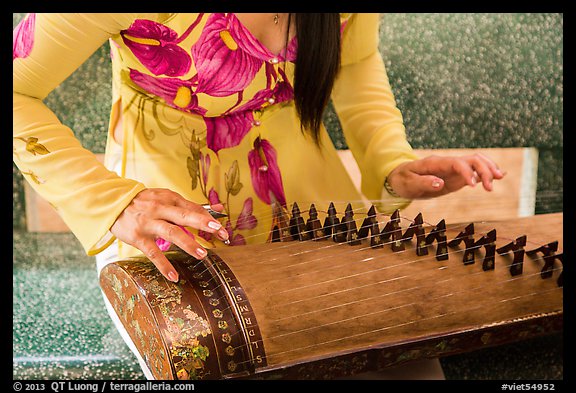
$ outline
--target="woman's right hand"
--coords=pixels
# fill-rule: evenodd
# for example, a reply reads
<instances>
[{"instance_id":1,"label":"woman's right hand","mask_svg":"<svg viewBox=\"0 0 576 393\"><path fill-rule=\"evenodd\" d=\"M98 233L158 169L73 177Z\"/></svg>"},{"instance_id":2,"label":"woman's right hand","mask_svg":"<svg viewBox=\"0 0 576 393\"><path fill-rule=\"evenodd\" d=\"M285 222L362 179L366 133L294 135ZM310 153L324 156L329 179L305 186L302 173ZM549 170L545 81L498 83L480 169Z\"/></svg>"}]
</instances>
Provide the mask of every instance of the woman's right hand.
<instances>
[{"instance_id":1,"label":"woman's right hand","mask_svg":"<svg viewBox=\"0 0 576 393\"><path fill-rule=\"evenodd\" d=\"M179 227L189 227L215 234L222 241L228 240L228 233L219 221L215 220L202 206L187 200L177 193L167 189L155 188L150 188L139 192L119 216L111 228L111 232L117 239L138 249L150 260L167 279L174 282L178 282L178 274L156 243L156 239L161 238L176 245L189 254L198 259L202 259L207 255L207 251L189 234ZM212 210L223 211L223 205L211 205Z\"/></svg>"}]
</instances>

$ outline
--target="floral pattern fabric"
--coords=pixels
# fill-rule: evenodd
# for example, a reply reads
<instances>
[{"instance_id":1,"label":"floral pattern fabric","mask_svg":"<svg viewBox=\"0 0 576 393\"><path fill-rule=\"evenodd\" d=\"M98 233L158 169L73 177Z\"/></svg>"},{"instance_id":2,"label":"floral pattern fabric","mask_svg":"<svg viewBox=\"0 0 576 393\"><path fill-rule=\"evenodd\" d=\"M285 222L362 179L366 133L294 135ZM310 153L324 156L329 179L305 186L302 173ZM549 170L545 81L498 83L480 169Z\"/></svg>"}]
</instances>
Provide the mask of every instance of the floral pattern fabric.
<instances>
[{"instance_id":1,"label":"floral pattern fabric","mask_svg":"<svg viewBox=\"0 0 576 393\"><path fill-rule=\"evenodd\" d=\"M292 204L298 203L303 214L313 202L322 216L322 206L334 202L339 212L351 201L355 207L363 207L362 197L342 164L326 130L322 129L320 147L301 130L293 102L294 63L298 47L297 39L290 39L280 54L273 53L257 39L234 13L194 14L30 14L13 30L14 126L14 162L37 192L55 207L89 254L97 254L111 244L110 226L135 196L146 187L167 188L198 204L222 203L227 217L222 221L234 246L267 241L274 221L272 204L290 213ZM378 14L357 14L342 16L342 67L334 91L333 98L343 129L361 169L367 196L374 200L381 192L384 178L396 164L414 158L406 141L401 116L395 105L378 50ZM110 48L113 80L111 118L104 166L76 141L73 133L40 101L83 63L84 59L108 41ZM209 234L189 228L181 228L210 248L222 244ZM120 257L140 254L138 250L121 243ZM116 168L113 157L120 157L118 173L110 171ZM171 245L159 238L158 243L164 250Z\"/></svg>"},{"instance_id":2,"label":"floral pattern fabric","mask_svg":"<svg viewBox=\"0 0 576 393\"><path fill-rule=\"evenodd\" d=\"M32 13L27 15L24 19L22 19L13 32L13 60L17 58L26 58L30 53L32 49L34 42L35 16L36 14Z\"/></svg>"},{"instance_id":3,"label":"floral pattern fabric","mask_svg":"<svg viewBox=\"0 0 576 393\"><path fill-rule=\"evenodd\" d=\"M188 52L178 45L198 27L204 15L200 14L182 35L167 26L148 20L135 20L128 29L121 32L122 42L152 75L130 68L130 80L147 94L163 99L165 103L178 110L203 117L206 131L206 148L215 154L217 160L219 150L236 147L257 123L252 112L265 106L287 102L293 98L293 90L284 70L273 65L295 60L296 40L291 41L285 56L273 56L240 22L233 14L210 14L199 36ZM253 191L260 200L269 205L276 201L286 208L286 199L280 170L277 164L277 152L270 141L257 136L247 157ZM258 220L252 215L252 197L247 197L234 225L229 219L225 225L230 235L232 245L246 244L245 238L236 231L255 229ZM237 101L220 116L207 116L208 110L200 105L197 98L200 93L213 97L237 96ZM200 172L203 184L208 184L208 172L212 158L209 153L198 151L188 162L188 167L201 167L199 171L189 171L193 179ZM244 92L263 68L267 85L244 102ZM222 203L213 187L207 196L211 203ZM227 184L226 189L229 195L236 196L234 186ZM160 238L157 242L165 250L170 244ZM201 232L200 236L209 241L213 237ZM194 70L189 77L184 77L191 69L192 63Z\"/></svg>"}]
</instances>

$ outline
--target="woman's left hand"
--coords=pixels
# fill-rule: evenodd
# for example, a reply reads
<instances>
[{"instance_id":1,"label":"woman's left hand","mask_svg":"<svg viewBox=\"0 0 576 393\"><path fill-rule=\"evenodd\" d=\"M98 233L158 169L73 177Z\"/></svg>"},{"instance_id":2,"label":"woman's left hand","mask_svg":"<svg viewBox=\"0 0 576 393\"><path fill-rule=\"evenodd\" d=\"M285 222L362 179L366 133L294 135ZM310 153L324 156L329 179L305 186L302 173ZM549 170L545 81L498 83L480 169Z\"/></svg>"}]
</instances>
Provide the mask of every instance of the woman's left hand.
<instances>
[{"instance_id":1,"label":"woman's left hand","mask_svg":"<svg viewBox=\"0 0 576 393\"><path fill-rule=\"evenodd\" d=\"M493 180L502 179L505 175L494 161L482 154L477 154L455 157L439 156L433 155L413 161L401 164L388 175L388 182L396 194L407 199L429 198L444 195L458 190L466 186L474 187L481 182L486 191L493 191Z\"/></svg>"}]
</instances>

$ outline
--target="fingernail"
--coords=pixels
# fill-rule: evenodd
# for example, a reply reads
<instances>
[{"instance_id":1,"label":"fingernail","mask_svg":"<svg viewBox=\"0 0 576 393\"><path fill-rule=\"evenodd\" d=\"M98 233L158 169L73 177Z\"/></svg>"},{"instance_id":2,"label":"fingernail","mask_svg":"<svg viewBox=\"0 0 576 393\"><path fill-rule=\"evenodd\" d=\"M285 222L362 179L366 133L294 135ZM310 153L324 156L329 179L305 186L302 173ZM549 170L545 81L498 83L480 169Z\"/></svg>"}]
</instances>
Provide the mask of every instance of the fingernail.
<instances>
[{"instance_id":1,"label":"fingernail","mask_svg":"<svg viewBox=\"0 0 576 393\"><path fill-rule=\"evenodd\" d=\"M176 272L172 271L170 271L169 273L168 271L168 276L169 280L176 283L177 281L178 283L178 276Z\"/></svg>"},{"instance_id":2,"label":"fingernail","mask_svg":"<svg viewBox=\"0 0 576 393\"><path fill-rule=\"evenodd\" d=\"M435 188L439 188L440 186L440 181L438 180L434 180L432 184L432 187Z\"/></svg>"},{"instance_id":3,"label":"fingernail","mask_svg":"<svg viewBox=\"0 0 576 393\"><path fill-rule=\"evenodd\" d=\"M476 177L474 175L471 179L471 182L474 187L477 183Z\"/></svg>"},{"instance_id":4,"label":"fingernail","mask_svg":"<svg viewBox=\"0 0 576 393\"><path fill-rule=\"evenodd\" d=\"M227 240L229 236L228 232L223 228L221 228L218 232L218 236L219 236L221 240Z\"/></svg>"},{"instance_id":5,"label":"fingernail","mask_svg":"<svg viewBox=\"0 0 576 393\"><path fill-rule=\"evenodd\" d=\"M216 221L211 221L208 223L208 227L210 227L212 229L217 230L221 228L222 226L222 224L220 222Z\"/></svg>"},{"instance_id":6,"label":"fingernail","mask_svg":"<svg viewBox=\"0 0 576 393\"><path fill-rule=\"evenodd\" d=\"M205 250L201 248L197 248L196 251L197 255L198 255L202 258L204 258L207 254L206 250Z\"/></svg>"}]
</instances>

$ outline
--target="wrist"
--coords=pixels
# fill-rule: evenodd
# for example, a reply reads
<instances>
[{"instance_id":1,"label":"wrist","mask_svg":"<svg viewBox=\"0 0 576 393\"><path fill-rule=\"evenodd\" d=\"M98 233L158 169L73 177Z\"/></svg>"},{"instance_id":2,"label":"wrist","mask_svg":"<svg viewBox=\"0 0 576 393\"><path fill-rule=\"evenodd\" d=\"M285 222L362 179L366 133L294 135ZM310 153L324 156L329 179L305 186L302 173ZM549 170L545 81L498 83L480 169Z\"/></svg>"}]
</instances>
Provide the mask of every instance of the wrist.
<instances>
[{"instance_id":1,"label":"wrist","mask_svg":"<svg viewBox=\"0 0 576 393\"><path fill-rule=\"evenodd\" d=\"M389 178L387 177L386 176L384 183L384 187L385 189L388 193L389 194L394 197L400 198L401 196L396 193L393 188L389 182Z\"/></svg>"}]
</instances>

